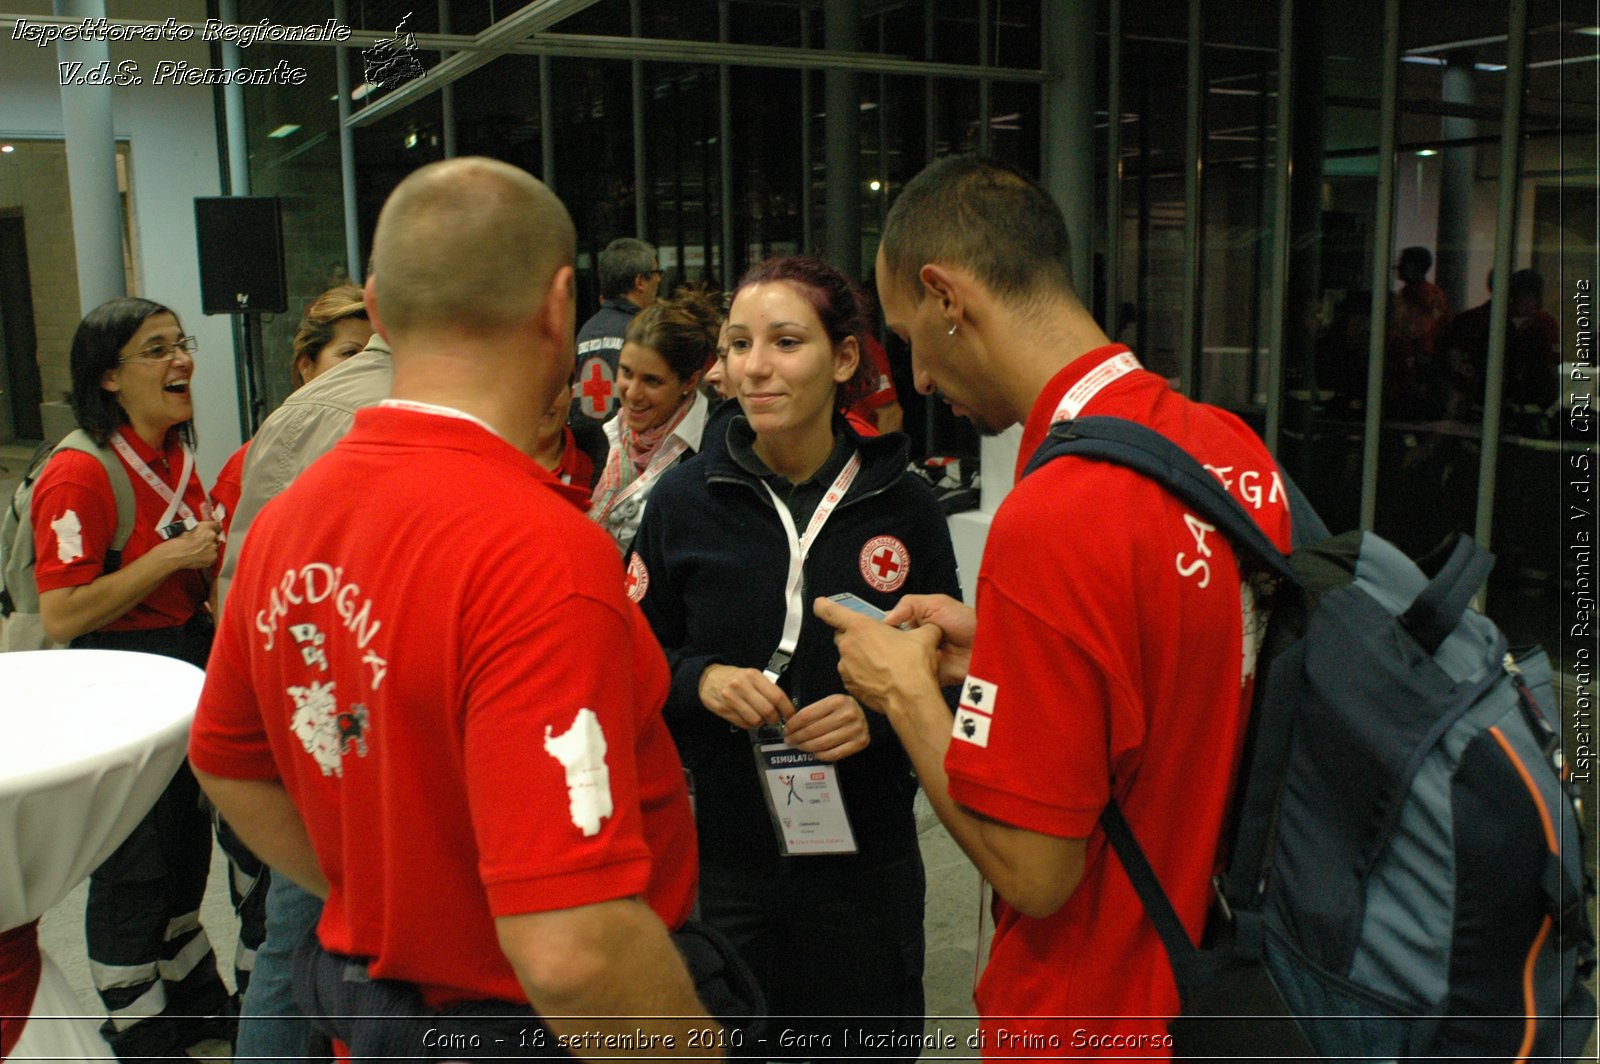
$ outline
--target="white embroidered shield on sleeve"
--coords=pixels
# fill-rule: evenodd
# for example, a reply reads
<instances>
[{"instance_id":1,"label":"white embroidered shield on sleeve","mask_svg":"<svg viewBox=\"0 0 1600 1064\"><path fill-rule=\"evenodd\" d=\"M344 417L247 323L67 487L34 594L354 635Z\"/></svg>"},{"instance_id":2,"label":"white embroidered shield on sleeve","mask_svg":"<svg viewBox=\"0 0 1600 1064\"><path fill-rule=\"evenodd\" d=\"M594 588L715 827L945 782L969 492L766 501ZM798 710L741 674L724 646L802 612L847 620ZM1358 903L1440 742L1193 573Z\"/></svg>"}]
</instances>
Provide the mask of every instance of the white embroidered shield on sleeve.
<instances>
[{"instance_id":1,"label":"white embroidered shield on sleeve","mask_svg":"<svg viewBox=\"0 0 1600 1064\"><path fill-rule=\"evenodd\" d=\"M73 509L67 509L60 517L51 521L51 528L57 539L57 557L62 564L70 564L84 557L84 553L81 522Z\"/></svg>"},{"instance_id":2,"label":"white embroidered shield on sleeve","mask_svg":"<svg viewBox=\"0 0 1600 1064\"><path fill-rule=\"evenodd\" d=\"M552 738L552 727L546 726L544 745L545 751L565 768L571 820L586 837L597 835L601 828L601 822L613 814L613 803L609 782L609 771L605 761L607 743L598 718L591 709L580 709L568 731Z\"/></svg>"}]
</instances>

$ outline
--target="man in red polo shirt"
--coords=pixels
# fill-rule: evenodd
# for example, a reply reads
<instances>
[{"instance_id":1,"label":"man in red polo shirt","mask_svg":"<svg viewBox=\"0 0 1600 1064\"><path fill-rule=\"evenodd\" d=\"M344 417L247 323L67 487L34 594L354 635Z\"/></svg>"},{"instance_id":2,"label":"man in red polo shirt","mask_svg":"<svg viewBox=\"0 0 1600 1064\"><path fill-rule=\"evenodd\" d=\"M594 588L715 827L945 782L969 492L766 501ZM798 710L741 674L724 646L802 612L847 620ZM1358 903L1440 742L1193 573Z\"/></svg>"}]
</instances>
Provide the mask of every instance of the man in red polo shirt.
<instances>
[{"instance_id":1,"label":"man in red polo shirt","mask_svg":"<svg viewBox=\"0 0 1600 1064\"><path fill-rule=\"evenodd\" d=\"M357 413L353 430L260 513L242 549L190 744L200 782L254 852L325 901L316 935L325 954L363 960L369 976L411 986L430 1010L474 1002L531 1004L540 1017L514 1052L549 1051L575 1036L574 1056L704 1054L689 1038L710 1025L666 929L682 923L693 904L696 846L681 766L659 713L669 683L665 660L641 616L624 597L621 564L610 541L574 504L572 492L533 461L540 417L572 373L574 234L568 214L546 187L518 169L489 159L459 159L422 168L397 186L378 219L367 297L372 323L393 348L393 398ZM395 1047L422 1056L451 1044Z\"/></svg>"},{"instance_id":2,"label":"man in red polo shirt","mask_svg":"<svg viewBox=\"0 0 1600 1064\"><path fill-rule=\"evenodd\" d=\"M941 597L907 597L882 625L820 600L816 612L840 631L841 672L858 699L889 716L941 818L997 892L995 941L977 991L985 1055L1162 1055L1171 1045L1165 1027L1180 1005L1164 948L1097 822L1109 799L1117 800L1191 936L1203 930L1221 828L1236 771L1253 680L1258 623L1254 598L1222 536L1156 483L1117 465L1071 457L1055 460L1019 483L994 516L978 577L975 612ZM1282 547L1290 541L1287 506L1271 455L1237 417L1174 393L1124 346L1110 343L1074 293L1065 223L1048 194L1032 180L992 161L969 156L941 160L906 186L889 214L876 268L887 325L910 344L918 390L938 392L985 431L1024 424L1018 472L1057 419L1109 414L1137 421L1168 435L1208 467ZM939 683L963 685L954 718L940 696Z\"/></svg>"}]
</instances>

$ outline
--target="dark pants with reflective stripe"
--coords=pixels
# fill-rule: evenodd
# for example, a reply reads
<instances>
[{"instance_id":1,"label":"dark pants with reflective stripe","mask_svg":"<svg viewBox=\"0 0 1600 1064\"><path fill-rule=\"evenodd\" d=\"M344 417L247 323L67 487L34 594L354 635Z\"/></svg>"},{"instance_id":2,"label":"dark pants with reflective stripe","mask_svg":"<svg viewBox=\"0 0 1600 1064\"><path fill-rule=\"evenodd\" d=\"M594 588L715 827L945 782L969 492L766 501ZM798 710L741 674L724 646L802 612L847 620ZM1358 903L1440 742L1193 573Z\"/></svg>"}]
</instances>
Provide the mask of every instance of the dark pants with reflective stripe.
<instances>
[{"instance_id":1,"label":"dark pants with reflective stripe","mask_svg":"<svg viewBox=\"0 0 1600 1064\"><path fill-rule=\"evenodd\" d=\"M91 875L86 916L86 939L94 982L110 1017L102 1030L120 1058L129 1059L177 1054L205 1036L232 1037L226 1026L204 1020L231 1011L230 995L217 971L213 951L198 918L211 860L211 815L187 762L182 763L158 801L125 841ZM95 632L74 641L73 648L134 650L177 658L204 668L212 631L208 620L199 618L184 627L140 632Z\"/></svg>"}]
</instances>

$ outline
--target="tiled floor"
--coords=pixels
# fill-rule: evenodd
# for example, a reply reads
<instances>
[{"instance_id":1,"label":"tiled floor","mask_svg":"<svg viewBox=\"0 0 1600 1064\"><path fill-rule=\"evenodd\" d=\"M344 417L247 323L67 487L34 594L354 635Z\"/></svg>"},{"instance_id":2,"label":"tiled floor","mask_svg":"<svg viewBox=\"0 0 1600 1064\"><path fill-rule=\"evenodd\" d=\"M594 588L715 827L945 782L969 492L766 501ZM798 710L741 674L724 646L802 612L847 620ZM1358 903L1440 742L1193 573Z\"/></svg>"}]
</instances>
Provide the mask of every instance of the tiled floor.
<instances>
[{"instance_id":1,"label":"tiled floor","mask_svg":"<svg viewBox=\"0 0 1600 1064\"><path fill-rule=\"evenodd\" d=\"M924 1029L924 1058L970 1058L977 1055L966 1046L975 1029L971 996L977 947L980 880L975 870L941 826L934 824L922 833L921 842L927 876L925 990L928 1019ZM82 914L88 887L84 883L41 921L41 942L77 991L86 1015L103 1016L89 978L83 945ZM225 867L219 854L214 856L210 886L202 912L203 924L211 930L221 966L231 974L235 927L226 892ZM1594 1060L1595 1040L1592 1036L1583 1060Z\"/></svg>"},{"instance_id":2,"label":"tiled floor","mask_svg":"<svg viewBox=\"0 0 1600 1064\"><path fill-rule=\"evenodd\" d=\"M926 928L927 944L925 985L928 1019L924 1036L926 1044L953 1047L927 1050L925 1057L968 1057L976 1055L966 1048L967 1037L975 1031L971 995L978 924L980 878L941 826L934 823L920 836L927 875ZM65 973L82 1002L85 1015L104 1017L89 977L83 937L83 910L88 890L85 882L41 920L41 945ZM226 870L220 854L214 853L209 889L202 910L202 922L211 934L220 964L230 979L236 926L226 891Z\"/></svg>"}]
</instances>

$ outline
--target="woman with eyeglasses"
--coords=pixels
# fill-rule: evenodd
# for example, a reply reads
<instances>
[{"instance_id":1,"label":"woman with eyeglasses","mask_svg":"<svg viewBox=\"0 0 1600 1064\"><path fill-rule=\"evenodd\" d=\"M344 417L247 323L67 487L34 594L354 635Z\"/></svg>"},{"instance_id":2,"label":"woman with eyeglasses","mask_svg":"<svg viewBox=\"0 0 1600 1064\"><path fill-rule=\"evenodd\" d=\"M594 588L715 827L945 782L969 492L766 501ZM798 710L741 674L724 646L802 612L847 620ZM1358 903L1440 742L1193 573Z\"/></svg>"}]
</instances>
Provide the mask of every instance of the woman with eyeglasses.
<instances>
[{"instance_id":1,"label":"woman with eyeglasses","mask_svg":"<svg viewBox=\"0 0 1600 1064\"><path fill-rule=\"evenodd\" d=\"M206 602L220 534L195 467L192 394L195 345L171 310L149 300L125 298L103 303L82 320L72 342L70 402L79 426L106 459L81 450L58 449L38 477L31 504L41 619L49 638L72 646L158 653L205 667L213 630ZM102 1031L122 1059L176 1056L206 1037L228 1037L232 1003L197 915L211 858L211 822L186 762L182 764L154 807L127 839L90 877L85 933L94 978L109 1018ZM118 506L112 471L132 488L133 522L125 543L117 550Z\"/></svg>"}]
</instances>

